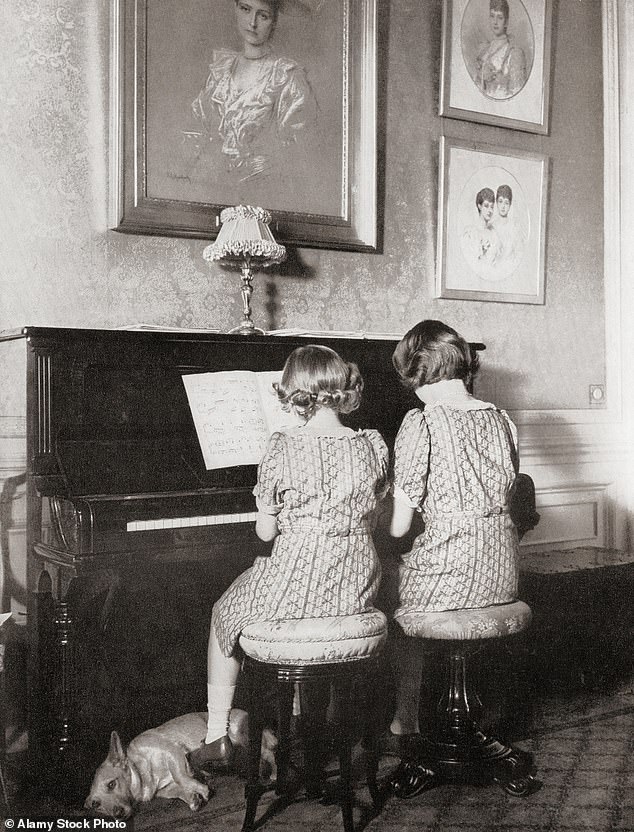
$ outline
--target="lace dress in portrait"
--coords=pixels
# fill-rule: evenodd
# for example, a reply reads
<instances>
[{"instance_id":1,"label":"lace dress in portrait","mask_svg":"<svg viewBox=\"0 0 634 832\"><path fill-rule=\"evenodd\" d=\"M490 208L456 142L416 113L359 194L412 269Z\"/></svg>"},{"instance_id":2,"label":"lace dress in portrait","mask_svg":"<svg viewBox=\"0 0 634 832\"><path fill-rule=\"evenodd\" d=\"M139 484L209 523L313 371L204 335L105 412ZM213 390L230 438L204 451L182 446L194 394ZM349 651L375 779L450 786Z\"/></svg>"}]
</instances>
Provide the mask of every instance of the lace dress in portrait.
<instances>
[{"instance_id":1,"label":"lace dress in portrait","mask_svg":"<svg viewBox=\"0 0 634 832\"><path fill-rule=\"evenodd\" d=\"M481 46L475 63L478 69L478 82L481 89L489 98L501 100L510 98L517 94L525 85L527 78L526 62L524 51L518 46L514 44L508 36L504 35Z\"/></svg>"},{"instance_id":2,"label":"lace dress in portrait","mask_svg":"<svg viewBox=\"0 0 634 832\"><path fill-rule=\"evenodd\" d=\"M257 71L256 80L244 89L235 83L235 73L240 53L224 49L214 51L206 84L192 105L195 117L201 122L204 136L210 143L221 143L221 152L229 169L242 181L273 175L283 164L289 153L316 121L316 103L304 70L294 61L270 53L252 62Z\"/></svg>"}]
</instances>

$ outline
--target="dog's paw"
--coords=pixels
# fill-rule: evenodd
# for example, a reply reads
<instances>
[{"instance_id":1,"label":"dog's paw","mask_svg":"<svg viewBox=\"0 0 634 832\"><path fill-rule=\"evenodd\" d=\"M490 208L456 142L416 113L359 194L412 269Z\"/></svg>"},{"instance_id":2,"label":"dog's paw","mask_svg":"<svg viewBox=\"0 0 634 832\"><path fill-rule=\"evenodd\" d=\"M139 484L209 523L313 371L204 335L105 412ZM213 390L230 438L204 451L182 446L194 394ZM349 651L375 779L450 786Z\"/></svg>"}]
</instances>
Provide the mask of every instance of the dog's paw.
<instances>
[{"instance_id":1,"label":"dog's paw","mask_svg":"<svg viewBox=\"0 0 634 832\"><path fill-rule=\"evenodd\" d=\"M192 792L190 796L189 807L193 812L199 811L208 801L211 796L213 796L213 790L206 786L202 786L201 791Z\"/></svg>"},{"instance_id":2,"label":"dog's paw","mask_svg":"<svg viewBox=\"0 0 634 832\"><path fill-rule=\"evenodd\" d=\"M206 802L203 797L199 794L194 794L189 804L189 808L190 808L192 812L196 812L200 810L204 806Z\"/></svg>"}]
</instances>

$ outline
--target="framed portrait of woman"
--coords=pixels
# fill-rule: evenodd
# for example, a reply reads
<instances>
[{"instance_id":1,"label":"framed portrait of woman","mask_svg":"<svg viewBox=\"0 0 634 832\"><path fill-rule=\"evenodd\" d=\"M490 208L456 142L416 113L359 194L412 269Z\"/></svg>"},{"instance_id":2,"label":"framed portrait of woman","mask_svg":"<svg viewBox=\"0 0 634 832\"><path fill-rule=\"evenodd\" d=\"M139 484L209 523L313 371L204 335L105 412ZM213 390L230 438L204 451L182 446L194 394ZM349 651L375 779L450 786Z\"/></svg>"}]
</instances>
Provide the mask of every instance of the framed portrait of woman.
<instances>
[{"instance_id":1,"label":"framed portrait of woman","mask_svg":"<svg viewBox=\"0 0 634 832\"><path fill-rule=\"evenodd\" d=\"M279 243L356 250L374 250L377 245L376 145L377 0L112 0L112 172L111 227L124 232L212 239L217 235L219 214L227 205L257 205L272 212L274 234Z\"/></svg>"},{"instance_id":2,"label":"framed portrait of woman","mask_svg":"<svg viewBox=\"0 0 634 832\"><path fill-rule=\"evenodd\" d=\"M551 52L552 0L444 0L440 96L440 115L547 135L549 128L549 115Z\"/></svg>"},{"instance_id":3,"label":"framed portrait of woman","mask_svg":"<svg viewBox=\"0 0 634 832\"><path fill-rule=\"evenodd\" d=\"M439 179L438 258L436 277L436 296L441 298L533 304L543 304L545 300L546 212L548 179L548 157L542 154L485 144L476 144L441 136Z\"/></svg>"}]
</instances>

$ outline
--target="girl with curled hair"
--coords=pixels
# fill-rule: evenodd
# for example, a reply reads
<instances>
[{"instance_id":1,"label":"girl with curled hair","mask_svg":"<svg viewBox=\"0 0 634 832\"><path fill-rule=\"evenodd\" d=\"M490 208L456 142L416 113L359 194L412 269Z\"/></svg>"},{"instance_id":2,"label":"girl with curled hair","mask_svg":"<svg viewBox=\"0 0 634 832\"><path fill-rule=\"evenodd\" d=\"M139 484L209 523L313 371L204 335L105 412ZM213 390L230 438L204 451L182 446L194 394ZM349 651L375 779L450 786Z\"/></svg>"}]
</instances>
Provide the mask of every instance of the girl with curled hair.
<instances>
[{"instance_id":1,"label":"girl with curled hair","mask_svg":"<svg viewBox=\"0 0 634 832\"><path fill-rule=\"evenodd\" d=\"M307 420L313 417L319 408L328 408L337 413L348 414L359 407L363 386L363 380L355 363L345 362L334 350L319 346L307 346L296 350L289 358L286 363L281 383L274 386L284 410L296 412L299 416Z\"/></svg>"},{"instance_id":2,"label":"girl with curled hair","mask_svg":"<svg viewBox=\"0 0 634 832\"><path fill-rule=\"evenodd\" d=\"M399 538L409 530L415 511L422 515L425 530L416 537L409 552L401 556L398 579L398 601L394 616L395 623L408 612L433 612L482 607L510 602L517 598L519 546L518 533L508 510L518 471L517 432L506 412L468 392L479 363L468 344L455 330L440 321L424 320L412 328L396 347L392 362L403 384L414 392L425 406L408 411L397 433L394 453L392 535ZM392 734L410 736L409 745L415 745L419 729L419 700L425 656L419 639L407 638L405 618L402 631L396 627L393 653L396 669L396 709L391 725ZM429 784L429 774L422 764L410 759L402 763L395 780L395 792L402 797L413 797Z\"/></svg>"},{"instance_id":3,"label":"girl with curled hair","mask_svg":"<svg viewBox=\"0 0 634 832\"><path fill-rule=\"evenodd\" d=\"M240 633L249 622L356 614L372 608L381 576L380 563L372 541L376 506L387 490L388 448L377 430L353 430L342 423L339 415L352 412L359 406L364 383L356 365L343 360L335 351L325 346L309 345L296 349L287 359L280 383L273 386L283 407L299 415L302 425L272 435L259 466L255 493L257 508L255 532L263 541L274 541L270 556L257 556L252 567L237 578L213 607L208 650L208 728L205 742L188 756L194 768L215 761L230 761L232 754L228 723L240 665L236 650Z\"/></svg>"}]
</instances>

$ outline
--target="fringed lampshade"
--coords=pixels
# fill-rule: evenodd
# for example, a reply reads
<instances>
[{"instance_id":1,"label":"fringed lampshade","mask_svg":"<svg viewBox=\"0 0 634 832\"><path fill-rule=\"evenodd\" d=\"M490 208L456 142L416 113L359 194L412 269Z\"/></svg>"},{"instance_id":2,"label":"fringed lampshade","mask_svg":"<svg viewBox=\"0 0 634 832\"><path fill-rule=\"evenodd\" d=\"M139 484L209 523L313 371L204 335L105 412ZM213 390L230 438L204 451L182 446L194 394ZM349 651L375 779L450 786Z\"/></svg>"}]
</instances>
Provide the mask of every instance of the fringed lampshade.
<instances>
[{"instance_id":1,"label":"fringed lampshade","mask_svg":"<svg viewBox=\"0 0 634 832\"><path fill-rule=\"evenodd\" d=\"M240 325L229 331L238 334L263 334L264 330L255 327L251 318L250 301L253 289L253 269L259 269L283 262L286 257L286 250L284 246L277 244L269 227L271 216L269 212L263 208L246 205L225 208L220 214L221 228L215 241L204 249L203 258L209 261L216 261L225 266L239 268L241 272L241 293L243 304L243 319Z\"/></svg>"}]
</instances>

